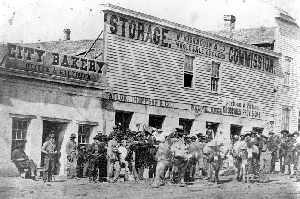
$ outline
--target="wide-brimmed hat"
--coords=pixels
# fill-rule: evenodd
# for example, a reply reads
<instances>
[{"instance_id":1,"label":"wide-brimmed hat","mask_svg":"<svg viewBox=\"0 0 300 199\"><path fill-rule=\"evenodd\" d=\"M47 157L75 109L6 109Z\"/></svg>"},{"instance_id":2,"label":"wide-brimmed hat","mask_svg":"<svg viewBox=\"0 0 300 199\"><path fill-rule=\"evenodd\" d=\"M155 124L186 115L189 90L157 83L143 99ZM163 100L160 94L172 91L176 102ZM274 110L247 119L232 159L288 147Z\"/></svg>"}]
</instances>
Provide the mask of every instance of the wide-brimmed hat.
<instances>
[{"instance_id":1,"label":"wide-brimmed hat","mask_svg":"<svg viewBox=\"0 0 300 199\"><path fill-rule=\"evenodd\" d=\"M99 135L98 134L94 137L93 138L94 140L98 140L99 139Z\"/></svg>"},{"instance_id":2,"label":"wide-brimmed hat","mask_svg":"<svg viewBox=\"0 0 300 199\"><path fill-rule=\"evenodd\" d=\"M177 126L175 129L178 131L183 132L184 130L183 126L181 125Z\"/></svg>"},{"instance_id":3,"label":"wide-brimmed hat","mask_svg":"<svg viewBox=\"0 0 300 199\"><path fill-rule=\"evenodd\" d=\"M284 134L289 134L289 131L287 130L283 130L279 133Z\"/></svg>"},{"instance_id":4,"label":"wide-brimmed hat","mask_svg":"<svg viewBox=\"0 0 300 199\"><path fill-rule=\"evenodd\" d=\"M269 131L269 134L276 134L272 131Z\"/></svg>"},{"instance_id":5,"label":"wide-brimmed hat","mask_svg":"<svg viewBox=\"0 0 300 199\"><path fill-rule=\"evenodd\" d=\"M115 125L111 128L116 129L119 127L116 125Z\"/></svg>"},{"instance_id":6,"label":"wide-brimmed hat","mask_svg":"<svg viewBox=\"0 0 300 199\"><path fill-rule=\"evenodd\" d=\"M73 132L70 137L71 138L76 138L76 136Z\"/></svg>"},{"instance_id":7,"label":"wide-brimmed hat","mask_svg":"<svg viewBox=\"0 0 300 199\"><path fill-rule=\"evenodd\" d=\"M297 135L299 136L299 132L295 131L292 135L294 136Z\"/></svg>"}]
</instances>

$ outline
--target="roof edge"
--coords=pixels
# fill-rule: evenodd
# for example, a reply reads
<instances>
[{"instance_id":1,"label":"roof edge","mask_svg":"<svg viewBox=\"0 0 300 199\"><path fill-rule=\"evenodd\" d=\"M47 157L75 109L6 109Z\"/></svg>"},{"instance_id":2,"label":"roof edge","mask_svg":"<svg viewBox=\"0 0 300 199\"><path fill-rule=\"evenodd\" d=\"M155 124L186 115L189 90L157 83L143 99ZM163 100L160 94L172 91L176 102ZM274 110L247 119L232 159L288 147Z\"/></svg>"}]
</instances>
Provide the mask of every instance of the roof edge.
<instances>
[{"instance_id":1,"label":"roof edge","mask_svg":"<svg viewBox=\"0 0 300 199\"><path fill-rule=\"evenodd\" d=\"M107 3L109 4L100 4L101 8L101 10L106 11L111 11L118 12L125 15L129 15L138 18L148 21L156 23L159 23L165 26L168 26L174 29L187 32L215 40L219 40L225 43L227 43L236 46L241 46L248 49L252 50L275 57L280 57L282 53L278 53L273 51L260 48L246 43L235 40L204 31L194 28L189 27L184 25L173 22L163 19L155 17L154 16L135 11L121 7L111 4Z\"/></svg>"}]
</instances>

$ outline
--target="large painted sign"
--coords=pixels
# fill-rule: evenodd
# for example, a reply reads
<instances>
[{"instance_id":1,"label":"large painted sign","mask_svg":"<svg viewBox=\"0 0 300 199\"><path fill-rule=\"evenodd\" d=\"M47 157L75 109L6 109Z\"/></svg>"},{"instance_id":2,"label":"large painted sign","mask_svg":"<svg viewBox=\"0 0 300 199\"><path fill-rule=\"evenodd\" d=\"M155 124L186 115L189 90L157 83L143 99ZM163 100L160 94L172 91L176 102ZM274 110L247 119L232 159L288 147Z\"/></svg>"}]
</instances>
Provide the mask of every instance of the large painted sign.
<instances>
[{"instance_id":1,"label":"large painted sign","mask_svg":"<svg viewBox=\"0 0 300 199\"><path fill-rule=\"evenodd\" d=\"M38 74L42 74L48 76L48 77L53 76L63 78L69 80L79 80L87 82L100 82L105 74L106 67L104 62L98 60L88 59L86 58L46 51L44 50L33 48L12 44L8 44L7 55L5 67L10 68L16 69L22 72L26 71L30 73L30 75L34 76Z\"/></svg>"},{"instance_id":2,"label":"large painted sign","mask_svg":"<svg viewBox=\"0 0 300 199\"><path fill-rule=\"evenodd\" d=\"M223 98L222 101L223 101L222 112L223 115L228 115L246 117L258 119L262 119L261 106L257 104L250 102L240 100Z\"/></svg>"},{"instance_id":3,"label":"large painted sign","mask_svg":"<svg viewBox=\"0 0 300 199\"><path fill-rule=\"evenodd\" d=\"M104 19L108 34L116 35L134 40L142 41L167 48L179 50L181 51L209 57L244 66L262 71L266 71L270 73L275 73L275 59L269 56L243 48L221 42L190 33L177 30L151 22L123 15L119 13L111 12L106 12Z\"/></svg>"}]
</instances>

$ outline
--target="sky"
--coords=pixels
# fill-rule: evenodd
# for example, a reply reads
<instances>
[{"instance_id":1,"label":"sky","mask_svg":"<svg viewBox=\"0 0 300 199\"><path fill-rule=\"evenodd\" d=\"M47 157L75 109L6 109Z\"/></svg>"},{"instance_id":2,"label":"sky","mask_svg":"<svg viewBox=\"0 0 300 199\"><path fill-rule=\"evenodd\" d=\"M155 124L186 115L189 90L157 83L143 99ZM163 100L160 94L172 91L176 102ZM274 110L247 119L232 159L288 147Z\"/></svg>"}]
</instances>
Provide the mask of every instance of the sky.
<instances>
[{"instance_id":1,"label":"sky","mask_svg":"<svg viewBox=\"0 0 300 199\"><path fill-rule=\"evenodd\" d=\"M249 28L254 28L262 26L270 27L275 25L273 21L275 12L274 5L288 11L299 23L300 19L300 0L50 0L2 0L0 7L0 42L5 43L9 42L16 43L27 43L49 41L56 41L64 37L63 29L67 28L71 30L71 40L94 39L99 35L104 26L103 21L103 15L100 4L104 4L109 3L129 9L188 26L206 31L213 30L222 30L224 25L223 15L227 14L236 15L236 29Z\"/></svg>"}]
</instances>

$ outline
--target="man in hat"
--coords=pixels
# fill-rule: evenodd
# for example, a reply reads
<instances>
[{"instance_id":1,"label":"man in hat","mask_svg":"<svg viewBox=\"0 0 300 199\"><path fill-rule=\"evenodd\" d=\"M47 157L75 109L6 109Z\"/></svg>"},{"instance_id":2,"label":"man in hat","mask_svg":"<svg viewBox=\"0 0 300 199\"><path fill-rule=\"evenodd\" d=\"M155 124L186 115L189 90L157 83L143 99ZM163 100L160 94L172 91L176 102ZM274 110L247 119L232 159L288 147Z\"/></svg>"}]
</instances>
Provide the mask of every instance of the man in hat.
<instances>
[{"instance_id":1,"label":"man in hat","mask_svg":"<svg viewBox=\"0 0 300 199\"><path fill-rule=\"evenodd\" d=\"M188 165L188 161L191 157L192 156L188 154L188 147L190 146L186 145L186 144L184 140L184 131L183 126L179 125L181 126L176 127L177 137L171 147L171 151L173 152L174 156L173 167L172 174L174 174L174 169L177 168L178 170L178 185L181 186L185 186L184 177L186 169ZM171 181L174 181L174 179L171 179Z\"/></svg>"},{"instance_id":2,"label":"man in hat","mask_svg":"<svg viewBox=\"0 0 300 199\"><path fill-rule=\"evenodd\" d=\"M276 134L272 131L269 132L269 136L268 143L269 147L268 147L271 153L272 158L271 160L271 164L270 173L275 173L275 165L277 158L277 154L279 147L279 143L278 139L280 138L274 135Z\"/></svg>"},{"instance_id":3,"label":"man in hat","mask_svg":"<svg viewBox=\"0 0 300 199\"><path fill-rule=\"evenodd\" d=\"M36 180L36 169L37 167L33 160L28 158L28 157L24 151L24 147L26 140L21 140L16 143L16 149L13 150L12 155L12 161L14 162L18 169L21 173L21 177L22 177L23 171L24 168L28 169L29 167L31 174L31 178L34 180ZM24 177L25 179L25 176Z\"/></svg>"},{"instance_id":4,"label":"man in hat","mask_svg":"<svg viewBox=\"0 0 300 199\"><path fill-rule=\"evenodd\" d=\"M113 137L115 133L116 134L120 133L119 130L119 129L117 125L115 125L111 128L113 128L113 130L109 135L109 137Z\"/></svg>"},{"instance_id":5,"label":"man in hat","mask_svg":"<svg viewBox=\"0 0 300 199\"><path fill-rule=\"evenodd\" d=\"M285 165L285 173L283 174L288 175L292 175L294 173L293 170L293 168L294 164L293 166L294 159L293 155L295 140L293 136L293 134L289 134L288 137L286 145L286 155L284 163Z\"/></svg>"},{"instance_id":6,"label":"man in hat","mask_svg":"<svg viewBox=\"0 0 300 199\"><path fill-rule=\"evenodd\" d=\"M55 134L51 133L49 137L49 140L44 143L42 147L42 153L46 154L45 155L44 158L44 168L43 179L44 183L48 181L48 182L52 181L53 176L56 164L55 161L55 157L57 154L57 147L55 141Z\"/></svg>"},{"instance_id":7,"label":"man in hat","mask_svg":"<svg viewBox=\"0 0 300 199\"><path fill-rule=\"evenodd\" d=\"M121 169L120 158L120 153L118 149L119 145L118 142L118 138L119 134L118 133L114 133L111 140L108 143L107 151L108 161L108 176L110 180L109 181L110 183L114 183L118 180L120 173Z\"/></svg>"},{"instance_id":8,"label":"man in hat","mask_svg":"<svg viewBox=\"0 0 300 199\"><path fill-rule=\"evenodd\" d=\"M88 159L87 154L86 147L87 146L83 145L79 147L77 161L77 175L78 177L82 177L85 178L87 174L88 164Z\"/></svg>"},{"instance_id":9,"label":"man in hat","mask_svg":"<svg viewBox=\"0 0 300 199\"><path fill-rule=\"evenodd\" d=\"M67 163L67 178L69 179L76 178L77 174L76 176L77 159L78 151L77 147L77 143L75 141L76 135L73 133L72 133L69 140L66 145Z\"/></svg>"},{"instance_id":10,"label":"man in hat","mask_svg":"<svg viewBox=\"0 0 300 199\"><path fill-rule=\"evenodd\" d=\"M287 137L289 133L287 130L283 130L279 133L281 133L281 135L279 147L279 155L280 167L280 171L283 175L284 173L285 168L284 165L284 160L286 156L287 146L287 141L288 137Z\"/></svg>"},{"instance_id":11,"label":"man in hat","mask_svg":"<svg viewBox=\"0 0 300 199\"><path fill-rule=\"evenodd\" d=\"M99 140L99 136L97 135L94 137L93 138L94 142L92 144L88 145L87 150L88 169L88 172L89 182L93 182L91 181L97 182L98 178L97 171L97 166L98 168L97 162L99 154L98 147Z\"/></svg>"}]
</instances>

